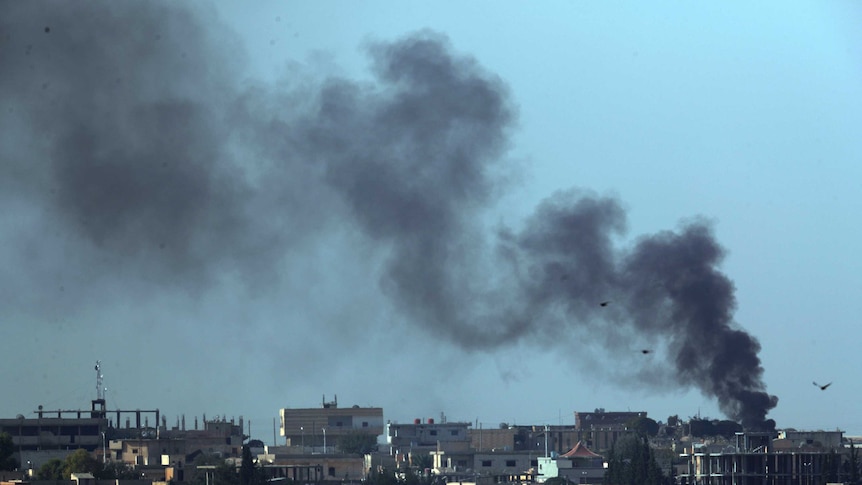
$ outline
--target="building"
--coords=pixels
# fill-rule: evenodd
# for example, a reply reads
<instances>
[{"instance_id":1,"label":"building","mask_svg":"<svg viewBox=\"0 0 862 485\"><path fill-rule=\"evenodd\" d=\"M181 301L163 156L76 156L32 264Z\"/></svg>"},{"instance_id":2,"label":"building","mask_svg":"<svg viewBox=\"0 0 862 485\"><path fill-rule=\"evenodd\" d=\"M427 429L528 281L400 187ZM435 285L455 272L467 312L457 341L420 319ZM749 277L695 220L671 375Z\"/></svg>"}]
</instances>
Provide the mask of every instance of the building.
<instances>
[{"instance_id":1,"label":"building","mask_svg":"<svg viewBox=\"0 0 862 485\"><path fill-rule=\"evenodd\" d=\"M327 402L324 396L321 408L300 408L296 409L286 408L280 409L280 435L284 437L287 445L293 447L299 447L302 453L309 450L327 452L336 448L340 438L351 433L360 432L365 433L378 437L384 433L383 412L382 408L376 407L360 407L356 405L348 408L338 408L337 396L334 401Z\"/></svg>"},{"instance_id":2,"label":"building","mask_svg":"<svg viewBox=\"0 0 862 485\"><path fill-rule=\"evenodd\" d=\"M197 429L197 417L195 421L195 429L189 430L179 426L168 429L164 420L161 426L151 431L139 433L135 436L128 436L110 440L108 459L138 466L169 466L181 467L187 463L192 463L198 455L213 455L224 458L240 458L245 437L243 432L244 422L240 416L238 425L235 420L217 416L209 420L203 416L203 429Z\"/></svg>"},{"instance_id":3,"label":"building","mask_svg":"<svg viewBox=\"0 0 862 485\"><path fill-rule=\"evenodd\" d=\"M431 451L464 452L469 450L471 442L468 431L472 423L464 422L448 422L436 423L432 417L424 421L418 418L409 424L386 423L386 439L389 446L389 453L394 456L398 455L405 456L415 453L427 453Z\"/></svg>"},{"instance_id":4,"label":"building","mask_svg":"<svg viewBox=\"0 0 862 485\"><path fill-rule=\"evenodd\" d=\"M840 454L843 448L839 449L805 443L800 446L787 446L787 438L777 439L778 434L774 432L737 432L733 443L717 447L702 445L695 445L680 456L687 465L686 469L678 478L679 483L687 485L780 485L824 483L831 471L838 473L843 456Z\"/></svg>"},{"instance_id":5,"label":"building","mask_svg":"<svg viewBox=\"0 0 862 485\"><path fill-rule=\"evenodd\" d=\"M357 482L366 478L367 473L364 457L357 455L333 454L318 454L291 454L277 457L270 462L262 462L261 465L270 481L277 481L281 479L286 479L302 483L319 483L323 481L334 481Z\"/></svg>"},{"instance_id":6,"label":"building","mask_svg":"<svg viewBox=\"0 0 862 485\"><path fill-rule=\"evenodd\" d=\"M539 458L535 452L529 451L514 452L510 451L500 451L496 452L476 452L473 459L473 469L479 476L494 476L496 483L505 482L513 482L534 481Z\"/></svg>"},{"instance_id":7,"label":"building","mask_svg":"<svg viewBox=\"0 0 862 485\"><path fill-rule=\"evenodd\" d=\"M535 481L542 483L551 478L564 478L570 482L578 484L598 484L603 483L607 465L602 456L593 452L579 441L572 449L561 455L554 454L551 456L538 458L538 473Z\"/></svg>"},{"instance_id":8,"label":"building","mask_svg":"<svg viewBox=\"0 0 862 485\"><path fill-rule=\"evenodd\" d=\"M194 430L185 430L185 418L170 430L159 410L124 410L106 411L104 398L91 401L91 410L45 410L41 405L33 413L35 417L27 418L22 415L9 419L0 419L0 431L11 435L18 462L34 471L51 459L63 459L77 449L84 449L99 459L107 461L119 461L138 467L181 466L200 454L213 454L224 457L239 457L244 439L242 416L238 424L225 418L203 419L203 429L199 430L196 417Z\"/></svg>"},{"instance_id":9,"label":"building","mask_svg":"<svg viewBox=\"0 0 862 485\"><path fill-rule=\"evenodd\" d=\"M619 438L633 432L628 425L634 419L647 417L647 412L606 412L602 410L597 410L593 412L575 412L575 428L579 440L590 448L596 450L609 450Z\"/></svg>"}]
</instances>

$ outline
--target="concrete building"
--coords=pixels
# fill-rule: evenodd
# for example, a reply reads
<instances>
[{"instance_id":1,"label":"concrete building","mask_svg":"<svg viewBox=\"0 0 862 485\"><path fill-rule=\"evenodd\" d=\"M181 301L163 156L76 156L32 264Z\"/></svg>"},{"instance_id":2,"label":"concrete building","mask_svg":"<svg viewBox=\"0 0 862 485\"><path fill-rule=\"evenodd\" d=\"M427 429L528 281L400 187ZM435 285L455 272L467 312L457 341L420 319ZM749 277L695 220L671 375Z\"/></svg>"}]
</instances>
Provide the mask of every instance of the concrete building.
<instances>
[{"instance_id":1,"label":"concrete building","mask_svg":"<svg viewBox=\"0 0 862 485\"><path fill-rule=\"evenodd\" d=\"M563 453L572 448L579 440L579 434L572 425L514 425L498 429L473 429L469 430L472 448L477 451L532 451L538 453L552 452Z\"/></svg>"},{"instance_id":2,"label":"concrete building","mask_svg":"<svg viewBox=\"0 0 862 485\"><path fill-rule=\"evenodd\" d=\"M418 418L409 424L386 423L386 437L390 455L408 455L412 453L427 453L431 451L465 452L470 449L470 437L468 433L471 423L465 422L445 422L437 423L431 418L424 421Z\"/></svg>"},{"instance_id":3,"label":"concrete building","mask_svg":"<svg viewBox=\"0 0 862 485\"><path fill-rule=\"evenodd\" d=\"M333 481L356 482L363 480L366 476L365 458L358 455L328 454L291 454L284 456L279 456L272 462L265 462L261 464L270 480L287 479L302 483L319 483L323 481Z\"/></svg>"},{"instance_id":4,"label":"concrete building","mask_svg":"<svg viewBox=\"0 0 862 485\"><path fill-rule=\"evenodd\" d=\"M348 408L338 408L337 398L333 401L327 402L324 396L321 408L300 408L296 409L286 408L280 409L280 435L285 438L286 445L293 447L299 447L301 451L325 451L334 451L337 447L340 438L350 433L359 432L365 433L378 437L384 433L383 412L382 408L376 407L360 407L356 405Z\"/></svg>"},{"instance_id":5,"label":"concrete building","mask_svg":"<svg viewBox=\"0 0 862 485\"><path fill-rule=\"evenodd\" d=\"M718 449L707 446L695 445L680 456L687 465L686 469L678 478L679 483L687 485L799 485L823 483L831 467L837 467L838 463L830 463L830 460L841 460L840 450L823 446L776 446L776 443L787 442L786 438L777 440L778 434L774 432L738 432L735 437L735 442Z\"/></svg>"},{"instance_id":6,"label":"concrete building","mask_svg":"<svg viewBox=\"0 0 862 485\"><path fill-rule=\"evenodd\" d=\"M609 450L618 439L633 432L627 424L636 418L647 418L647 412L606 412L602 410L597 410L593 412L575 412L575 429L578 435L577 439L591 449L596 450Z\"/></svg>"},{"instance_id":7,"label":"concrete building","mask_svg":"<svg viewBox=\"0 0 862 485\"><path fill-rule=\"evenodd\" d=\"M538 458L538 472L535 480L541 484L551 478L564 478L572 483L581 484L602 484L607 467L603 457L589 450L586 446L579 442L574 447L564 454L558 455L556 453L551 456Z\"/></svg>"},{"instance_id":8,"label":"concrete building","mask_svg":"<svg viewBox=\"0 0 862 485\"><path fill-rule=\"evenodd\" d=\"M164 425L149 433L140 433L138 437L132 437L110 440L108 459L138 466L169 466L182 467L188 462L193 462L198 455L214 455L224 458L240 458L245 437L243 433L244 422L241 416L238 424L233 420L218 416L209 420L204 416L202 429L187 430L179 427L166 429ZM197 428L197 418L194 426Z\"/></svg>"},{"instance_id":9,"label":"concrete building","mask_svg":"<svg viewBox=\"0 0 862 485\"><path fill-rule=\"evenodd\" d=\"M157 410L124 410L106 411L104 398L91 401L91 410L45 410L41 405L29 419L20 414L15 418L0 419L0 431L11 435L18 462L32 470L36 470L51 459L63 459L77 449L84 449L101 461L120 461L138 467L180 466L199 454L213 454L224 457L239 457L244 439L242 416L238 424L225 418L203 419L203 429L199 430L196 417L194 429L186 431L184 418L175 427L168 429L165 417Z\"/></svg>"},{"instance_id":10,"label":"concrete building","mask_svg":"<svg viewBox=\"0 0 862 485\"><path fill-rule=\"evenodd\" d=\"M473 469L479 476L492 476L497 478L496 482L527 481L533 481L540 458L533 451L522 451L518 452L508 451L500 451L496 452L478 452L473 455ZM531 478L525 480L526 476Z\"/></svg>"}]
</instances>

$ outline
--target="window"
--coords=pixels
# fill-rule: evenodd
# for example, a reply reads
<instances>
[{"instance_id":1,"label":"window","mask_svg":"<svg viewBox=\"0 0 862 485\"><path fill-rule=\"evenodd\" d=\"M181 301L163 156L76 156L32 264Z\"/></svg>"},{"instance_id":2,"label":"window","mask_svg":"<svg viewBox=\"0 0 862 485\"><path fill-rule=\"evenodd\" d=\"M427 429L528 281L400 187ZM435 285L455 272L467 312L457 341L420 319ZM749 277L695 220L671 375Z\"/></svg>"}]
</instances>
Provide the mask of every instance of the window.
<instances>
[{"instance_id":1,"label":"window","mask_svg":"<svg viewBox=\"0 0 862 485\"><path fill-rule=\"evenodd\" d=\"M332 477L336 476L335 475L335 467L329 467L328 470L328 475Z\"/></svg>"},{"instance_id":2,"label":"window","mask_svg":"<svg viewBox=\"0 0 862 485\"><path fill-rule=\"evenodd\" d=\"M456 460L456 466L461 467L466 467L467 465L467 461L465 460Z\"/></svg>"},{"instance_id":3,"label":"window","mask_svg":"<svg viewBox=\"0 0 862 485\"><path fill-rule=\"evenodd\" d=\"M492 465L492 461L490 460L482 460L481 465L483 467L491 467Z\"/></svg>"},{"instance_id":4,"label":"window","mask_svg":"<svg viewBox=\"0 0 862 485\"><path fill-rule=\"evenodd\" d=\"M458 430L451 430L450 432L452 436L458 436L459 432Z\"/></svg>"},{"instance_id":5,"label":"window","mask_svg":"<svg viewBox=\"0 0 862 485\"><path fill-rule=\"evenodd\" d=\"M369 426L368 422L362 422L362 427L365 428L369 427Z\"/></svg>"},{"instance_id":6,"label":"window","mask_svg":"<svg viewBox=\"0 0 862 485\"><path fill-rule=\"evenodd\" d=\"M429 434L432 436L436 436L437 434L437 430L430 430Z\"/></svg>"},{"instance_id":7,"label":"window","mask_svg":"<svg viewBox=\"0 0 862 485\"><path fill-rule=\"evenodd\" d=\"M137 454L138 453L138 449L137 448L133 448L132 451L133 454Z\"/></svg>"},{"instance_id":8,"label":"window","mask_svg":"<svg viewBox=\"0 0 862 485\"><path fill-rule=\"evenodd\" d=\"M516 465L516 460L506 460L506 467L515 467Z\"/></svg>"}]
</instances>

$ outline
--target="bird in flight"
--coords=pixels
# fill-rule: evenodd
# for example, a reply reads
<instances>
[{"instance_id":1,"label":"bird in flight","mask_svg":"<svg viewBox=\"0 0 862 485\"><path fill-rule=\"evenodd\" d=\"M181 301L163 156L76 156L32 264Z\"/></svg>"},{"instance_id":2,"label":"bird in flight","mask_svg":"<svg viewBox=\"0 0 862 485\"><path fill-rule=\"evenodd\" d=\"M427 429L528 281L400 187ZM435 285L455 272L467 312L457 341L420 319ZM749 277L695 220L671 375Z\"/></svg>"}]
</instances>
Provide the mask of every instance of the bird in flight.
<instances>
[{"instance_id":1,"label":"bird in flight","mask_svg":"<svg viewBox=\"0 0 862 485\"><path fill-rule=\"evenodd\" d=\"M830 382L824 385L821 385L816 382L813 382L813 386L814 385L818 387L822 390L824 390L828 388L832 383L833 382Z\"/></svg>"},{"instance_id":2,"label":"bird in flight","mask_svg":"<svg viewBox=\"0 0 862 485\"><path fill-rule=\"evenodd\" d=\"M643 354L648 354L652 352L651 350L647 349L642 349L641 352Z\"/></svg>"},{"instance_id":3,"label":"bird in flight","mask_svg":"<svg viewBox=\"0 0 862 485\"><path fill-rule=\"evenodd\" d=\"M604 301L600 303L601 308L602 307L605 307L609 305L610 303L610 301Z\"/></svg>"}]
</instances>

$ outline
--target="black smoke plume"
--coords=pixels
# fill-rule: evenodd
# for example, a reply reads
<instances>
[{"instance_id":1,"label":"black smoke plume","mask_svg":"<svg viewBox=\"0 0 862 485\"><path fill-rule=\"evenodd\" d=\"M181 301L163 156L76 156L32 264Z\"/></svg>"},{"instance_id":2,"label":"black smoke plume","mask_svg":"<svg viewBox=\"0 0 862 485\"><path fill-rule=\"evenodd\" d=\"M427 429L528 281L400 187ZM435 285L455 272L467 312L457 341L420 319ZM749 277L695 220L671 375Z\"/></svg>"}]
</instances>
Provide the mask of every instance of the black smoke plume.
<instances>
[{"instance_id":1,"label":"black smoke plume","mask_svg":"<svg viewBox=\"0 0 862 485\"><path fill-rule=\"evenodd\" d=\"M34 244L62 254L71 261L96 254L76 269L88 278L114 278L120 285L141 278L158 284L202 290L225 274L239 274L249 286L279 279L310 240L325 243L327 235L350 227L386 257L377 283L402 313L434 335L470 350L491 350L523 341L566 344L561 335L575 334L615 357L640 341L659 344L671 377L663 386L695 387L718 400L722 411L748 428L775 427L765 416L778 400L765 392L757 340L733 323L733 283L717 269L724 253L705 222L690 222L673 231L643 237L629 248L619 242L625 233L625 211L616 199L573 190L548 197L520 228L487 229L487 219L513 168L504 158L517 114L504 82L469 57L456 54L445 37L428 31L368 47L374 81L364 83L333 77L310 83L299 76L271 86L239 78L244 58L233 37L211 13L172 3L60 2L4 2L0 4L1 200L36 213L36 223L20 225L5 253L25 255ZM2 286L10 291L18 274L4 269ZM14 215L6 215L4 227L13 227Z\"/></svg>"}]
</instances>

